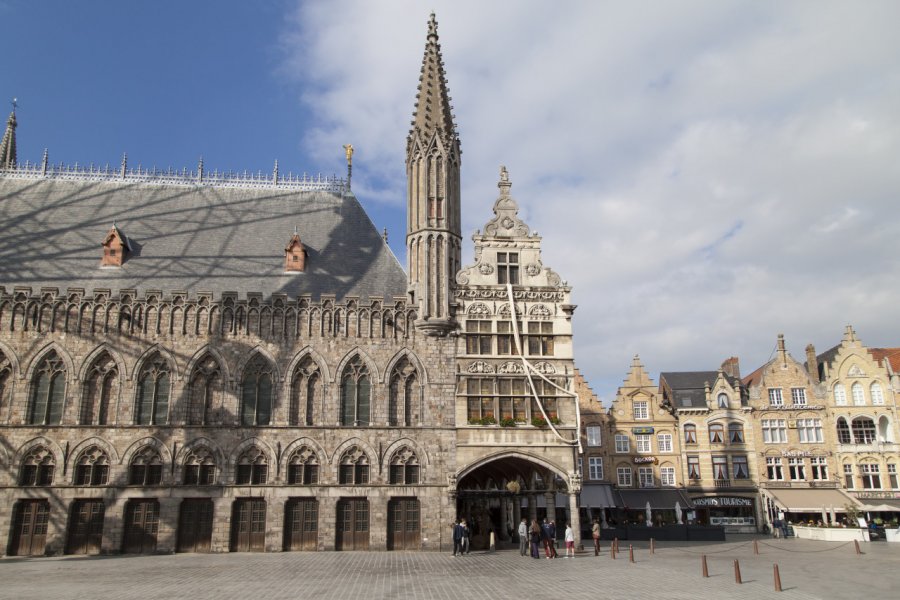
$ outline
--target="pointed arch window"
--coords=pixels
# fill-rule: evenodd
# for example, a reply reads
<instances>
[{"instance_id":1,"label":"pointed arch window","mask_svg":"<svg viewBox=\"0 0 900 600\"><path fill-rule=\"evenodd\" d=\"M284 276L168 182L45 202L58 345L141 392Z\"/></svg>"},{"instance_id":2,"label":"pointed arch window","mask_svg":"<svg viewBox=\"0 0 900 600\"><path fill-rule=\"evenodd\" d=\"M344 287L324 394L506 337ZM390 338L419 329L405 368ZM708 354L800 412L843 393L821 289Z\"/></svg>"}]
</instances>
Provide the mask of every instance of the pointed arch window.
<instances>
[{"instance_id":1,"label":"pointed arch window","mask_svg":"<svg viewBox=\"0 0 900 600\"><path fill-rule=\"evenodd\" d=\"M147 486L160 484L162 480L162 462L158 452L150 446L146 446L136 453L130 464L129 471L129 485Z\"/></svg>"},{"instance_id":2,"label":"pointed arch window","mask_svg":"<svg viewBox=\"0 0 900 600\"><path fill-rule=\"evenodd\" d=\"M6 401L9 391L9 383L12 371L11 365L9 359L0 352L0 410L6 406Z\"/></svg>"},{"instance_id":3,"label":"pointed arch window","mask_svg":"<svg viewBox=\"0 0 900 600\"><path fill-rule=\"evenodd\" d=\"M870 393L872 400L873 405L884 405L884 397L881 385L877 382L871 383Z\"/></svg>"},{"instance_id":4,"label":"pointed arch window","mask_svg":"<svg viewBox=\"0 0 900 600\"><path fill-rule=\"evenodd\" d=\"M364 426L369 425L370 417L370 402L371 386L367 367L357 355L350 362L345 368L341 379L341 424L345 426Z\"/></svg>"},{"instance_id":5,"label":"pointed arch window","mask_svg":"<svg viewBox=\"0 0 900 600\"><path fill-rule=\"evenodd\" d=\"M61 420L65 396L65 385L66 373L63 361L55 352L51 352L42 359L35 373L32 389L31 409L29 415L29 424L59 424Z\"/></svg>"},{"instance_id":6,"label":"pointed arch window","mask_svg":"<svg viewBox=\"0 0 900 600\"><path fill-rule=\"evenodd\" d=\"M303 446L293 453L289 460L288 469L288 483L291 485L316 485L319 481L319 468L318 459L314 451L307 446Z\"/></svg>"},{"instance_id":7,"label":"pointed arch window","mask_svg":"<svg viewBox=\"0 0 900 600\"><path fill-rule=\"evenodd\" d=\"M112 404L112 399L117 396L119 383L117 365L110 355L105 352L93 362L85 382L80 417L80 423L84 425L107 425L110 421L110 408Z\"/></svg>"},{"instance_id":8,"label":"pointed arch window","mask_svg":"<svg viewBox=\"0 0 900 600\"><path fill-rule=\"evenodd\" d=\"M207 355L194 367L190 381L190 394L186 421L188 425L206 425L211 423L215 401L215 395L221 388L221 370L218 362L212 356Z\"/></svg>"},{"instance_id":9,"label":"pointed arch window","mask_svg":"<svg viewBox=\"0 0 900 600\"><path fill-rule=\"evenodd\" d=\"M268 462L264 453L258 448L254 446L244 452L239 459L236 470L236 484L241 485L263 485L267 483L268 467Z\"/></svg>"},{"instance_id":10,"label":"pointed arch window","mask_svg":"<svg viewBox=\"0 0 900 600\"><path fill-rule=\"evenodd\" d=\"M363 485L369 483L369 463L366 454L359 447L355 446L344 453L341 459L339 470L339 483L343 485Z\"/></svg>"},{"instance_id":11,"label":"pointed arch window","mask_svg":"<svg viewBox=\"0 0 900 600\"><path fill-rule=\"evenodd\" d=\"M834 396L835 404L839 406L847 405L847 399L845 386L840 383L834 385L833 392Z\"/></svg>"},{"instance_id":12,"label":"pointed arch window","mask_svg":"<svg viewBox=\"0 0 900 600\"><path fill-rule=\"evenodd\" d=\"M184 467L183 483L186 485L214 485L216 480L216 462L213 454L206 446L200 446L193 449L185 460Z\"/></svg>"},{"instance_id":13,"label":"pointed arch window","mask_svg":"<svg viewBox=\"0 0 900 600\"><path fill-rule=\"evenodd\" d=\"M136 424L147 425L165 425L168 418L168 411L170 384L170 373L168 364L161 354L157 353L145 362L138 379L138 395L135 419Z\"/></svg>"},{"instance_id":14,"label":"pointed arch window","mask_svg":"<svg viewBox=\"0 0 900 600\"><path fill-rule=\"evenodd\" d=\"M837 421L836 426L838 441L841 444L848 444L852 443L850 432L850 429L844 417L840 417Z\"/></svg>"},{"instance_id":15,"label":"pointed arch window","mask_svg":"<svg viewBox=\"0 0 900 600\"><path fill-rule=\"evenodd\" d=\"M241 402L241 423L246 426L262 426L270 424L273 401L273 382L274 378L273 367L260 355L256 355L247 366L243 376Z\"/></svg>"},{"instance_id":16,"label":"pointed arch window","mask_svg":"<svg viewBox=\"0 0 900 600\"><path fill-rule=\"evenodd\" d=\"M30 451L23 461L20 474L19 483L20 486L52 486L55 467L55 462L52 453L46 448L42 446L38 446Z\"/></svg>"},{"instance_id":17,"label":"pointed arch window","mask_svg":"<svg viewBox=\"0 0 900 600\"><path fill-rule=\"evenodd\" d=\"M307 355L294 370L291 388L291 399L289 409L289 423L294 426L303 425L310 426L314 424L315 406L320 394L319 390L321 377L317 363Z\"/></svg>"},{"instance_id":18,"label":"pointed arch window","mask_svg":"<svg viewBox=\"0 0 900 600\"><path fill-rule=\"evenodd\" d=\"M101 486L108 484L109 472L109 459L105 452L97 446L91 446L81 453L76 463L74 478L74 484L78 486Z\"/></svg>"},{"instance_id":19,"label":"pointed arch window","mask_svg":"<svg viewBox=\"0 0 900 600\"><path fill-rule=\"evenodd\" d=\"M394 454L390 463L389 480L391 485L411 485L418 484L420 475L418 459L414 451L407 447L403 447Z\"/></svg>"},{"instance_id":20,"label":"pointed arch window","mask_svg":"<svg viewBox=\"0 0 900 600\"><path fill-rule=\"evenodd\" d=\"M851 393L854 405L864 405L865 403L864 393L863 386L859 382L855 382L851 387Z\"/></svg>"},{"instance_id":21,"label":"pointed arch window","mask_svg":"<svg viewBox=\"0 0 900 600\"><path fill-rule=\"evenodd\" d=\"M407 358L403 358L394 368L391 375L389 395L389 425L411 427L415 395L417 390L417 372L414 366Z\"/></svg>"},{"instance_id":22,"label":"pointed arch window","mask_svg":"<svg viewBox=\"0 0 900 600\"><path fill-rule=\"evenodd\" d=\"M858 417L852 420L851 426L854 444L874 444L876 437L876 428L873 420L866 417Z\"/></svg>"}]
</instances>

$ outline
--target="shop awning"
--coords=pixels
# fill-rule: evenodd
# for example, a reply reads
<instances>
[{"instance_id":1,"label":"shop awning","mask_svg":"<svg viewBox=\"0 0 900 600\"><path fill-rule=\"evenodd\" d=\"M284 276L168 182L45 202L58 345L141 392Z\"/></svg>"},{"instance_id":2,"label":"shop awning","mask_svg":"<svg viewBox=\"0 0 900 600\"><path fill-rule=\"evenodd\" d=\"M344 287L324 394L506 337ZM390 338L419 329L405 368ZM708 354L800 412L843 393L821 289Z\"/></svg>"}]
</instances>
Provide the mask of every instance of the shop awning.
<instances>
[{"instance_id":1,"label":"shop awning","mask_svg":"<svg viewBox=\"0 0 900 600\"><path fill-rule=\"evenodd\" d=\"M862 506L861 510L873 512L900 512L900 499L867 499L867 503Z\"/></svg>"},{"instance_id":2,"label":"shop awning","mask_svg":"<svg viewBox=\"0 0 900 600\"><path fill-rule=\"evenodd\" d=\"M584 484L580 496L580 507L586 507L597 508L616 507L616 502L613 493L611 484Z\"/></svg>"},{"instance_id":3,"label":"shop awning","mask_svg":"<svg viewBox=\"0 0 900 600\"><path fill-rule=\"evenodd\" d=\"M621 502L617 505L633 509L644 509L649 501L652 510L674 510L676 501L682 509L693 509L694 505L683 491L678 489L642 489L640 490L617 490L617 494L621 498Z\"/></svg>"},{"instance_id":4,"label":"shop awning","mask_svg":"<svg viewBox=\"0 0 900 600\"><path fill-rule=\"evenodd\" d=\"M763 494L769 498L782 509L789 512L818 512L825 508L829 509L834 508L835 512L845 512L844 505L850 505L860 507L860 503L854 498L837 489L763 489Z\"/></svg>"}]
</instances>

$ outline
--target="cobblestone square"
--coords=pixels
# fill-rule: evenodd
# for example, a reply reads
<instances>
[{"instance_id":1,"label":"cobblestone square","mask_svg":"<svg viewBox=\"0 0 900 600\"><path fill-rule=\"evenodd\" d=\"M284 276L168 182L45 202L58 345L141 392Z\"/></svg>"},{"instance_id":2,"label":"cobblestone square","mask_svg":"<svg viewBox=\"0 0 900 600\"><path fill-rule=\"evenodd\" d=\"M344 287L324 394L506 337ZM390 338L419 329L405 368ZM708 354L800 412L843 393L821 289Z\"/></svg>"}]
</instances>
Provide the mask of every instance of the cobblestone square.
<instances>
[{"instance_id":1,"label":"cobblestone square","mask_svg":"<svg viewBox=\"0 0 900 600\"><path fill-rule=\"evenodd\" d=\"M621 600L658 597L669 599L736 598L830 599L863 596L868 599L895 598L900 581L897 569L900 547L883 543L862 544L862 555L856 555L853 544L743 537L716 544L678 543L659 544L651 557L647 543L633 544L635 562L630 564L628 544L621 544L617 558L612 560L607 543L599 557L584 551L573 559L539 560L519 556L517 551L478 552L455 558L448 552L326 552L194 554L142 556L62 557L0 560L0 597L19 600L85 598L96 599L213 599L280 598L355 599L440 599L605 598ZM778 563L783 592L774 592L773 564ZM701 555L707 555L709 578L701 577ZM735 584L734 559L739 561L743 584ZM753 539L758 540L759 555L753 554Z\"/></svg>"}]
</instances>

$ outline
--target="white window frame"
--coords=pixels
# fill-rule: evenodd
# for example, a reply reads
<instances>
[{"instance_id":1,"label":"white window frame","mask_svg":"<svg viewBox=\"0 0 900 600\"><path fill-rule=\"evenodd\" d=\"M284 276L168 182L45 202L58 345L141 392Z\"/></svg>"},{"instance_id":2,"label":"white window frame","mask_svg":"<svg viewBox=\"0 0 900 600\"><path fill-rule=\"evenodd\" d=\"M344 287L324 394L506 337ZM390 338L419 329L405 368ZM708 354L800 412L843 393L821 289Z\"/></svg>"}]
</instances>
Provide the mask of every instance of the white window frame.
<instances>
[{"instance_id":1,"label":"white window frame","mask_svg":"<svg viewBox=\"0 0 900 600\"><path fill-rule=\"evenodd\" d=\"M669 453L673 452L673 437L671 433L659 433L657 436L657 444L659 453Z\"/></svg>"},{"instance_id":2,"label":"white window frame","mask_svg":"<svg viewBox=\"0 0 900 600\"><path fill-rule=\"evenodd\" d=\"M766 459L767 475L768 479L774 481L784 481L784 476L782 460L780 457L767 457Z\"/></svg>"},{"instance_id":3,"label":"white window frame","mask_svg":"<svg viewBox=\"0 0 900 600\"><path fill-rule=\"evenodd\" d=\"M737 480L746 480L750 478L749 465L747 456L741 455L732 455L732 466L733 478Z\"/></svg>"},{"instance_id":4,"label":"white window frame","mask_svg":"<svg viewBox=\"0 0 900 600\"><path fill-rule=\"evenodd\" d=\"M872 405L885 405L883 390L879 382L873 382L870 387L870 394L872 401Z\"/></svg>"},{"instance_id":5,"label":"white window frame","mask_svg":"<svg viewBox=\"0 0 900 600\"><path fill-rule=\"evenodd\" d=\"M764 419L761 421L763 436L763 442L768 444L785 443L787 442L786 420L782 419Z\"/></svg>"},{"instance_id":6,"label":"white window frame","mask_svg":"<svg viewBox=\"0 0 900 600\"><path fill-rule=\"evenodd\" d=\"M602 426L591 425L586 427L586 431L587 445L591 447L597 447L602 445Z\"/></svg>"},{"instance_id":7,"label":"white window frame","mask_svg":"<svg viewBox=\"0 0 900 600\"><path fill-rule=\"evenodd\" d=\"M638 482L640 488L651 488L656 487L653 471L653 467L646 467L638 467Z\"/></svg>"},{"instance_id":8,"label":"white window frame","mask_svg":"<svg viewBox=\"0 0 900 600\"><path fill-rule=\"evenodd\" d=\"M594 480L601 480L604 478L603 465L603 457L588 457L589 479Z\"/></svg>"},{"instance_id":9,"label":"white window frame","mask_svg":"<svg viewBox=\"0 0 900 600\"><path fill-rule=\"evenodd\" d=\"M807 403L806 392L805 388L800 388L796 387L791 389L792 404L797 405L806 405Z\"/></svg>"},{"instance_id":10,"label":"white window frame","mask_svg":"<svg viewBox=\"0 0 900 600\"><path fill-rule=\"evenodd\" d=\"M617 484L621 487L633 487L633 472L631 467L617 467Z\"/></svg>"},{"instance_id":11,"label":"white window frame","mask_svg":"<svg viewBox=\"0 0 900 600\"><path fill-rule=\"evenodd\" d=\"M649 409L649 403L645 400L640 401L633 401L632 407L633 411L633 415L635 420L650 420Z\"/></svg>"},{"instance_id":12,"label":"white window frame","mask_svg":"<svg viewBox=\"0 0 900 600\"><path fill-rule=\"evenodd\" d=\"M775 406L783 406L783 393L781 388L769 388L768 391L769 400L769 404Z\"/></svg>"},{"instance_id":13,"label":"white window frame","mask_svg":"<svg viewBox=\"0 0 900 600\"><path fill-rule=\"evenodd\" d=\"M810 419L797 419L797 426L800 443L823 443L823 429L821 419Z\"/></svg>"},{"instance_id":14,"label":"white window frame","mask_svg":"<svg viewBox=\"0 0 900 600\"><path fill-rule=\"evenodd\" d=\"M818 481L828 480L828 470L826 457L811 457L810 459L812 479Z\"/></svg>"},{"instance_id":15,"label":"white window frame","mask_svg":"<svg viewBox=\"0 0 900 600\"><path fill-rule=\"evenodd\" d=\"M864 390L862 384L858 382L854 382L851 387L851 395L853 402L853 406L861 406L865 405L865 397Z\"/></svg>"},{"instance_id":16,"label":"white window frame","mask_svg":"<svg viewBox=\"0 0 900 600\"><path fill-rule=\"evenodd\" d=\"M834 397L835 405L840 406L847 406L847 401L846 388L842 383L838 383L833 386L833 393Z\"/></svg>"},{"instance_id":17,"label":"white window frame","mask_svg":"<svg viewBox=\"0 0 900 600\"><path fill-rule=\"evenodd\" d=\"M788 460L788 468L790 480L797 481L806 481L806 471L805 460L800 457L790 457Z\"/></svg>"},{"instance_id":18,"label":"white window frame","mask_svg":"<svg viewBox=\"0 0 900 600\"><path fill-rule=\"evenodd\" d=\"M660 467L660 482L661 486L666 487L673 487L676 485L675 474L675 467L667 466L665 467Z\"/></svg>"},{"instance_id":19,"label":"white window frame","mask_svg":"<svg viewBox=\"0 0 900 600\"><path fill-rule=\"evenodd\" d=\"M882 489L879 464L875 463L861 463L859 466L860 475L862 480L862 484L863 489Z\"/></svg>"},{"instance_id":20,"label":"white window frame","mask_svg":"<svg viewBox=\"0 0 900 600\"><path fill-rule=\"evenodd\" d=\"M643 454L652 453L652 436L649 434L636 434L635 437L636 447L636 451Z\"/></svg>"},{"instance_id":21,"label":"white window frame","mask_svg":"<svg viewBox=\"0 0 900 600\"><path fill-rule=\"evenodd\" d=\"M615 434L615 452L619 454L626 454L630 453L630 440L628 436L624 434Z\"/></svg>"}]
</instances>

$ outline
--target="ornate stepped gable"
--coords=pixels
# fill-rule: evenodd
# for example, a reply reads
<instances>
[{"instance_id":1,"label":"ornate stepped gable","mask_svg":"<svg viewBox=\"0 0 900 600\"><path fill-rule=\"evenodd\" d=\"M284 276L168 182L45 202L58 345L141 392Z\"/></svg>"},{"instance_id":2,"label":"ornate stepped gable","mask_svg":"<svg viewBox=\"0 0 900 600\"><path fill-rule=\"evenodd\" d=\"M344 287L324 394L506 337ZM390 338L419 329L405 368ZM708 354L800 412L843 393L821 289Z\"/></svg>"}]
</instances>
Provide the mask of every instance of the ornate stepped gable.
<instances>
[{"instance_id":1,"label":"ornate stepped gable","mask_svg":"<svg viewBox=\"0 0 900 600\"><path fill-rule=\"evenodd\" d=\"M495 271L499 268L515 269L519 280L514 285L515 297L562 301L572 290L554 270L543 266L540 255L541 237L535 232L531 232L527 224L518 217L518 205L510 193L511 184L506 167L501 167L499 184L500 194L493 206L494 217L485 226L483 234L478 230L472 238L475 244L475 263L460 270L456 277L456 283L462 287L456 291L457 298L471 298L480 297L506 299L505 283ZM517 254L517 263L498 263L498 257L506 248ZM494 290L476 290L481 285L497 286L499 282L504 289Z\"/></svg>"}]
</instances>

